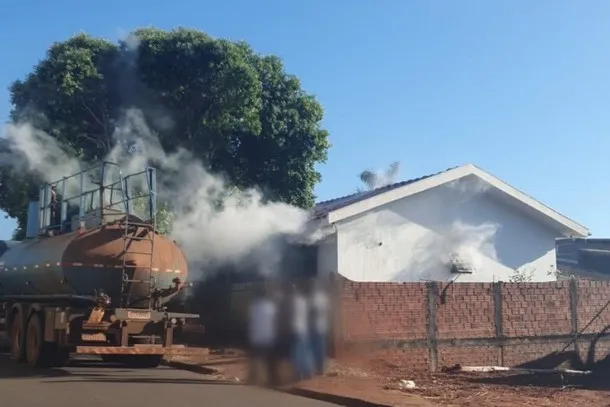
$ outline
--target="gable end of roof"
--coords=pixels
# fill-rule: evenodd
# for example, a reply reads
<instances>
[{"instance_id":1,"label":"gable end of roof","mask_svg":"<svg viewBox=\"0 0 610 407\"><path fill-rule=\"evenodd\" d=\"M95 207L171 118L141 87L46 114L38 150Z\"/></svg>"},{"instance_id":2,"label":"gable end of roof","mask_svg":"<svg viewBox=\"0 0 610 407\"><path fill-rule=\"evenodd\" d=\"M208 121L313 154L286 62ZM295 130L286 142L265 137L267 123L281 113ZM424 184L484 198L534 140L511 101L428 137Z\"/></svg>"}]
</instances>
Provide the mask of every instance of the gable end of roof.
<instances>
[{"instance_id":1,"label":"gable end of roof","mask_svg":"<svg viewBox=\"0 0 610 407\"><path fill-rule=\"evenodd\" d=\"M360 214L377 207L456 180L470 175L474 175L505 194L509 197L533 209L541 215L551 220L561 229L563 234L575 237L585 237L590 235L589 230L583 226L511 186L498 178L471 164L455 167L436 173L386 186L369 191L360 192L339 198L322 202L316 205L313 212L314 219L326 218L329 224Z\"/></svg>"}]
</instances>

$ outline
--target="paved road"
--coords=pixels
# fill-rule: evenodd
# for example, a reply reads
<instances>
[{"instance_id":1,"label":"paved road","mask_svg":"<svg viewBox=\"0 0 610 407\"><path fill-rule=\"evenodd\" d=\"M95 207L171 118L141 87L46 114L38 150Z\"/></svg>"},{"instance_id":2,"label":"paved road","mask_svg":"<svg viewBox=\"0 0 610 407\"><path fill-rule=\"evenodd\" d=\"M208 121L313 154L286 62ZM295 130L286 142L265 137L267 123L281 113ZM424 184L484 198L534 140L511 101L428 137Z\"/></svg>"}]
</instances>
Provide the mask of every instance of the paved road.
<instances>
[{"instance_id":1,"label":"paved road","mask_svg":"<svg viewBox=\"0 0 610 407\"><path fill-rule=\"evenodd\" d=\"M108 366L91 359L75 360L67 368L38 370L14 363L4 354L0 354L0 405L9 407L118 407L159 406L175 407L232 406L249 407L268 406L315 407L328 407L336 405L271 391L239 385L223 384L204 376L189 372L163 367L152 369L130 369Z\"/></svg>"}]
</instances>

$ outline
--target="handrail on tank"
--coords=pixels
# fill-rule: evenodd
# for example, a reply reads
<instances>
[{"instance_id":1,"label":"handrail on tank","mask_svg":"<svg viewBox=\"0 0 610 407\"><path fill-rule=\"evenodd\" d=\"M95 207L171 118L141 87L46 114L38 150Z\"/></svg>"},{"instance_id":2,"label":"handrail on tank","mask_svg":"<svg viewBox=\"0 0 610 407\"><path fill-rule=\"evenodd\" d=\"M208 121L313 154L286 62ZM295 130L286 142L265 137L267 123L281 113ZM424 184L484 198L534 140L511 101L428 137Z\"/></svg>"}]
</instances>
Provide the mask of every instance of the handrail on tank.
<instances>
[{"instance_id":1,"label":"handrail on tank","mask_svg":"<svg viewBox=\"0 0 610 407\"><path fill-rule=\"evenodd\" d=\"M64 177L57 181L45 183L40 187L39 208L39 234L44 234L51 230L56 230L60 233L65 232L66 226L71 226L71 222L69 210L78 209L78 217L79 227L84 228L85 215L93 211L99 211L99 219L98 226L104 222L104 212L112 212L117 215L129 216L132 212L132 204L135 199L147 197L148 210L146 215L153 225L156 211L156 173L154 168L150 167L138 172L124 175L119 164L109 161L104 161L99 164L85 169L77 173ZM128 181L139 175L144 175L146 179L145 186L146 193L132 197ZM78 177L78 186L70 185L69 181ZM120 193L118 201L113 200L115 191ZM116 175L107 168L112 167L117 169ZM88 178L86 174L95 174L95 179ZM78 199L78 205L71 205L70 202ZM121 205L120 211L115 209L116 205ZM88 200L89 210L86 209L87 204L84 200ZM57 203L62 204L58 212ZM110 180L106 179L110 173ZM96 206L95 200L99 200Z\"/></svg>"}]
</instances>

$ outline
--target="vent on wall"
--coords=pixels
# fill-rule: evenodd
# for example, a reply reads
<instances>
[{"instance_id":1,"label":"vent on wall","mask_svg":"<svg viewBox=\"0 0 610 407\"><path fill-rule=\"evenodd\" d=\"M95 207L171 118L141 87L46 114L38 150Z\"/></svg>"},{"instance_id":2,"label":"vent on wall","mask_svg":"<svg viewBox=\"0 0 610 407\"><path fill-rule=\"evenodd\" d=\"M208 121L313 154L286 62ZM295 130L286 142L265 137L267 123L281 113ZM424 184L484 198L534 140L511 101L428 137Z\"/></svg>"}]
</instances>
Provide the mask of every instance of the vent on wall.
<instances>
[{"instance_id":1,"label":"vent on wall","mask_svg":"<svg viewBox=\"0 0 610 407\"><path fill-rule=\"evenodd\" d=\"M468 262L463 260L458 257L453 257L449 263L451 273L464 274L472 274L475 270L473 266Z\"/></svg>"}]
</instances>

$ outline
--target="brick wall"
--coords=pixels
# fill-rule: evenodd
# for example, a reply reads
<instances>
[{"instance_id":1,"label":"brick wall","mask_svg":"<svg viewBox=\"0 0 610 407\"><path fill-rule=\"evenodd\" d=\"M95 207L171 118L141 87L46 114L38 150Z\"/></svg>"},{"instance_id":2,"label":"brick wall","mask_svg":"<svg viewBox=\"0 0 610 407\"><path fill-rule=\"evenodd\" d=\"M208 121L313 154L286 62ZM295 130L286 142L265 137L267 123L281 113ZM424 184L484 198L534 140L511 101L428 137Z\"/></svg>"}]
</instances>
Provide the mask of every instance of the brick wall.
<instances>
[{"instance_id":1,"label":"brick wall","mask_svg":"<svg viewBox=\"0 0 610 407\"><path fill-rule=\"evenodd\" d=\"M465 283L445 284L362 283L340 281L341 300L335 340L344 346L368 343L401 353L401 357L410 359L412 366L433 369L458 363L465 365L489 365L553 367L567 364L577 367L589 366L605 358L610 344L604 329L610 330L610 305L589 324L610 299L610 282L588 281L564 281L545 283ZM575 337L589 323L587 328L575 343L571 343Z\"/></svg>"}]
</instances>

